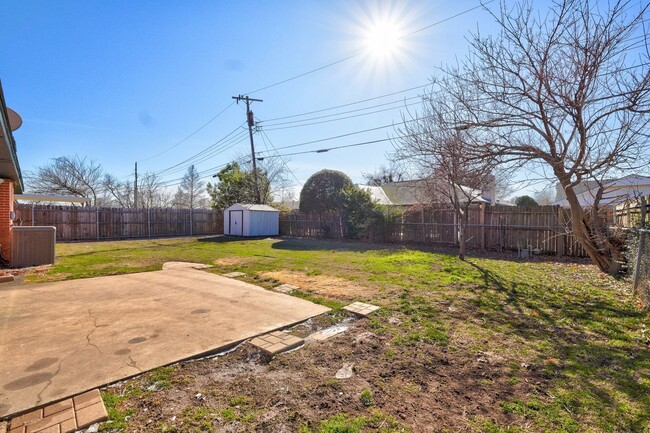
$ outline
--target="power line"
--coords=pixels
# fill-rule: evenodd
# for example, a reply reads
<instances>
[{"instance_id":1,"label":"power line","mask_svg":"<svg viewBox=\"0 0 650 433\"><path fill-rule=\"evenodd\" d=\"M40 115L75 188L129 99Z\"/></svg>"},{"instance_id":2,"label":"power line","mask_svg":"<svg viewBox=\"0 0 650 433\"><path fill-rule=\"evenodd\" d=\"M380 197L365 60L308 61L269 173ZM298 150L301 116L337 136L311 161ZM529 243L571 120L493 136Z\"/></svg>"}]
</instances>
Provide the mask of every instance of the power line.
<instances>
[{"instance_id":1,"label":"power line","mask_svg":"<svg viewBox=\"0 0 650 433\"><path fill-rule=\"evenodd\" d=\"M140 160L140 162L148 161L161 155L178 146L183 143L203 129L212 122L223 114L227 110L234 105L234 101L227 106L217 114L193 132L178 142L162 151L156 154Z\"/></svg>"},{"instance_id":2,"label":"power line","mask_svg":"<svg viewBox=\"0 0 650 433\"><path fill-rule=\"evenodd\" d=\"M395 107L368 112L354 115L346 116L338 118L318 121L307 123L295 125L266 128L267 131L271 131L304 127L309 126L317 125L325 123L337 122L338 121L361 117L367 116L379 113L390 111L397 109L411 106L420 104L419 102L415 102L410 104L406 104L402 107Z\"/></svg>"},{"instance_id":3,"label":"power line","mask_svg":"<svg viewBox=\"0 0 650 433\"><path fill-rule=\"evenodd\" d=\"M264 158L270 158L299 155L313 153L318 153L316 154L325 153L334 150L368 145L371 144L375 144L390 141L394 138L387 138L385 139L381 139L363 142L346 145L338 146L327 148L305 151L273 155L267 156Z\"/></svg>"},{"instance_id":4,"label":"power line","mask_svg":"<svg viewBox=\"0 0 650 433\"><path fill-rule=\"evenodd\" d=\"M326 111L330 111L335 109L342 108L366 102L400 94L430 86L429 82L428 84L425 84L394 92L353 102L331 107L298 114L291 115L280 117L268 119L267 118L266 122L272 122L278 120L282 120L292 118L299 117L307 115L314 114Z\"/></svg>"},{"instance_id":5,"label":"power line","mask_svg":"<svg viewBox=\"0 0 650 433\"><path fill-rule=\"evenodd\" d=\"M419 95L411 97L389 102L384 103L362 108L351 110L315 117L299 120L288 121L286 122L272 123L268 125L273 127L277 126L293 124L328 118L352 113L357 113L361 111L365 111L371 109L404 102L416 99L421 100L422 96ZM400 108L403 106L397 106L389 109L381 110L373 112L367 114L372 114L377 112L388 111ZM407 104L404 106L410 106L415 104Z\"/></svg>"},{"instance_id":6,"label":"power line","mask_svg":"<svg viewBox=\"0 0 650 433\"><path fill-rule=\"evenodd\" d=\"M247 137L246 131L242 131L242 134L232 139L227 143L224 144L224 147L221 147L216 151L204 156L204 157L190 165L197 165L202 163L215 156L223 153L229 150L235 146L245 141ZM190 166L189 165L181 167L180 167L167 173L167 175L174 173L178 173L186 170ZM178 180L174 179L170 181Z\"/></svg>"},{"instance_id":7,"label":"power line","mask_svg":"<svg viewBox=\"0 0 650 433\"><path fill-rule=\"evenodd\" d=\"M201 151L186 159L174 165L162 170L155 172L155 174L159 175L173 169L190 161L208 152L215 147L227 139L233 134L238 131L245 122L238 126L225 136L211 145Z\"/></svg>"},{"instance_id":8,"label":"power line","mask_svg":"<svg viewBox=\"0 0 650 433\"><path fill-rule=\"evenodd\" d=\"M385 125L381 126L352 132L315 140L299 143L291 145L283 146L274 149L279 150L298 147L306 145L311 144L342 138L358 134L383 129L396 126L392 123ZM265 132L263 128L262 130L263 134Z\"/></svg>"},{"instance_id":9,"label":"power line","mask_svg":"<svg viewBox=\"0 0 650 433\"><path fill-rule=\"evenodd\" d=\"M302 186L304 185L302 183L291 169L284 158L280 157L280 159L286 168L291 174L301 187ZM265 144L267 144L266 143L267 138L269 143L276 153L276 154L280 154L277 151L277 150L264 130L262 130L262 138Z\"/></svg>"}]
</instances>

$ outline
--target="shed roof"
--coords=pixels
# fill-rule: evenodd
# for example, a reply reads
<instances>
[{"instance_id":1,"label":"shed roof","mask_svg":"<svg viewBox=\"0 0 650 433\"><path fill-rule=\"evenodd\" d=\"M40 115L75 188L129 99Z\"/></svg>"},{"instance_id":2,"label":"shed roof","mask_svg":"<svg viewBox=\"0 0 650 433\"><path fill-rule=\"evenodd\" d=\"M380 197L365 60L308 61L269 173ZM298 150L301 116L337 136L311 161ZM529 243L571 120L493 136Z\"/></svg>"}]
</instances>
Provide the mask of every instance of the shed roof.
<instances>
[{"instance_id":1,"label":"shed roof","mask_svg":"<svg viewBox=\"0 0 650 433\"><path fill-rule=\"evenodd\" d=\"M279 210L267 205L255 204L240 204L238 203L233 205L226 209L229 209L233 207L239 207L253 211L275 212L279 212Z\"/></svg>"}]
</instances>

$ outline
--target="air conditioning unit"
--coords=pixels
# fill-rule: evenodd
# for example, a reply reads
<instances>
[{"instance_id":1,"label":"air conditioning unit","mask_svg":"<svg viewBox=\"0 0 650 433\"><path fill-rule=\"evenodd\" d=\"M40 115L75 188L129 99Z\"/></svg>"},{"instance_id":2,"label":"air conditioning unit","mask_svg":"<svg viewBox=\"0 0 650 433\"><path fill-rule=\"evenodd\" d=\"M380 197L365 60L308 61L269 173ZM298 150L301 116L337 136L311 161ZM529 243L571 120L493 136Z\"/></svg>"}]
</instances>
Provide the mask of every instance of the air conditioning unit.
<instances>
[{"instance_id":1,"label":"air conditioning unit","mask_svg":"<svg viewBox=\"0 0 650 433\"><path fill-rule=\"evenodd\" d=\"M22 267L35 266L54 263L55 257L56 231L56 227L38 226L15 226L11 228L12 243L11 246L11 267Z\"/></svg>"}]
</instances>

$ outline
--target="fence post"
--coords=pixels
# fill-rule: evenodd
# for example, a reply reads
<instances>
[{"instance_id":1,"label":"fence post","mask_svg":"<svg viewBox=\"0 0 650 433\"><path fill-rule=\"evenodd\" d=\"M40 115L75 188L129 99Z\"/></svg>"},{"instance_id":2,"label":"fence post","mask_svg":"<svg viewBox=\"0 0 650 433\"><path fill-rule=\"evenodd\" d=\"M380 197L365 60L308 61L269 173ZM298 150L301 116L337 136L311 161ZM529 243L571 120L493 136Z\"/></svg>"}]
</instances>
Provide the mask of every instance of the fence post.
<instances>
[{"instance_id":1,"label":"fence post","mask_svg":"<svg viewBox=\"0 0 650 433\"><path fill-rule=\"evenodd\" d=\"M485 248L485 203L481 203L479 208L478 221L481 226L481 235L480 233L481 239L481 249L484 250Z\"/></svg>"},{"instance_id":2,"label":"fence post","mask_svg":"<svg viewBox=\"0 0 650 433\"><path fill-rule=\"evenodd\" d=\"M557 256L561 256L565 255L565 238L564 211L562 207L558 205L558 212L557 217L559 228L560 226L561 233L558 237L557 248L557 253L556 251Z\"/></svg>"},{"instance_id":3,"label":"fence post","mask_svg":"<svg viewBox=\"0 0 650 433\"><path fill-rule=\"evenodd\" d=\"M635 268L635 272L633 288L635 294L637 293L640 273L641 260L644 238L646 233L642 228L639 232L639 236L637 254Z\"/></svg>"},{"instance_id":4,"label":"fence post","mask_svg":"<svg viewBox=\"0 0 650 433\"><path fill-rule=\"evenodd\" d=\"M32 206L31 212L32 226L36 225L35 224L35 207L36 203L34 202L33 201Z\"/></svg>"},{"instance_id":5,"label":"fence post","mask_svg":"<svg viewBox=\"0 0 650 433\"><path fill-rule=\"evenodd\" d=\"M193 210L194 209L190 208L190 236L193 236Z\"/></svg>"},{"instance_id":6,"label":"fence post","mask_svg":"<svg viewBox=\"0 0 650 433\"><path fill-rule=\"evenodd\" d=\"M98 241L100 238L100 234L99 215L99 209L100 208L96 207L96 213L95 211L96 219L96 235Z\"/></svg>"},{"instance_id":7,"label":"fence post","mask_svg":"<svg viewBox=\"0 0 650 433\"><path fill-rule=\"evenodd\" d=\"M151 208L147 208L147 213L148 237L151 238Z\"/></svg>"},{"instance_id":8,"label":"fence post","mask_svg":"<svg viewBox=\"0 0 650 433\"><path fill-rule=\"evenodd\" d=\"M424 211L424 206L422 206L421 209L421 227L422 243L425 244L426 244L425 224Z\"/></svg>"}]
</instances>

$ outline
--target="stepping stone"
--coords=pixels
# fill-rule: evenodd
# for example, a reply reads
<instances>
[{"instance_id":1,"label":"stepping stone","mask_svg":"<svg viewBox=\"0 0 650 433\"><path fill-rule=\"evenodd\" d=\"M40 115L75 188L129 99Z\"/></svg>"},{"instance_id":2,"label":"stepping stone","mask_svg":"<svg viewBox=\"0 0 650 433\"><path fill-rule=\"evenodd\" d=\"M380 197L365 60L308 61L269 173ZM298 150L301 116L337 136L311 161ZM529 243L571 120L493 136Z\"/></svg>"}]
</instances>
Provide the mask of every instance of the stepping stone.
<instances>
[{"instance_id":1,"label":"stepping stone","mask_svg":"<svg viewBox=\"0 0 650 433\"><path fill-rule=\"evenodd\" d=\"M343 309L353 313L359 316L364 317L368 316L371 313L375 311L380 309L380 307L374 305L361 302L355 302L347 306L343 307Z\"/></svg>"},{"instance_id":2,"label":"stepping stone","mask_svg":"<svg viewBox=\"0 0 650 433\"><path fill-rule=\"evenodd\" d=\"M22 415L11 420L8 433L48 432L67 433L83 429L97 422L105 421L108 417L99 390L96 389L74 397L44 407Z\"/></svg>"},{"instance_id":3,"label":"stepping stone","mask_svg":"<svg viewBox=\"0 0 650 433\"><path fill-rule=\"evenodd\" d=\"M243 277L247 275L246 273L240 272L229 272L231 273L222 274L222 276L230 278L234 278Z\"/></svg>"},{"instance_id":4,"label":"stepping stone","mask_svg":"<svg viewBox=\"0 0 650 433\"><path fill-rule=\"evenodd\" d=\"M4 275L0 276L0 283L13 282L15 279L14 275Z\"/></svg>"},{"instance_id":5,"label":"stepping stone","mask_svg":"<svg viewBox=\"0 0 650 433\"><path fill-rule=\"evenodd\" d=\"M162 268L163 270L184 269L198 269L196 270L212 268L212 266L200 263L186 262L178 262L174 261L172 262L167 262L163 263Z\"/></svg>"},{"instance_id":6,"label":"stepping stone","mask_svg":"<svg viewBox=\"0 0 650 433\"><path fill-rule=\"evenodd\" d=\"M288 284L283 284L273 288L271 290L281 293L285 294L289 294L294 291L299 289L298 287Z\"/></svg>"},{"instance_id":7,"label":"stepping stone","mask_svg":"<svg viewBox=\"0 0 650 433\"><path fill-rule=\"evenodd\" d=\"M279 331L276 331L257 337L250 341L250 344L259 349L269 356L273 356L301 346L304 344L304 340L289 334Z\"/></svg>"}]
</instances>

